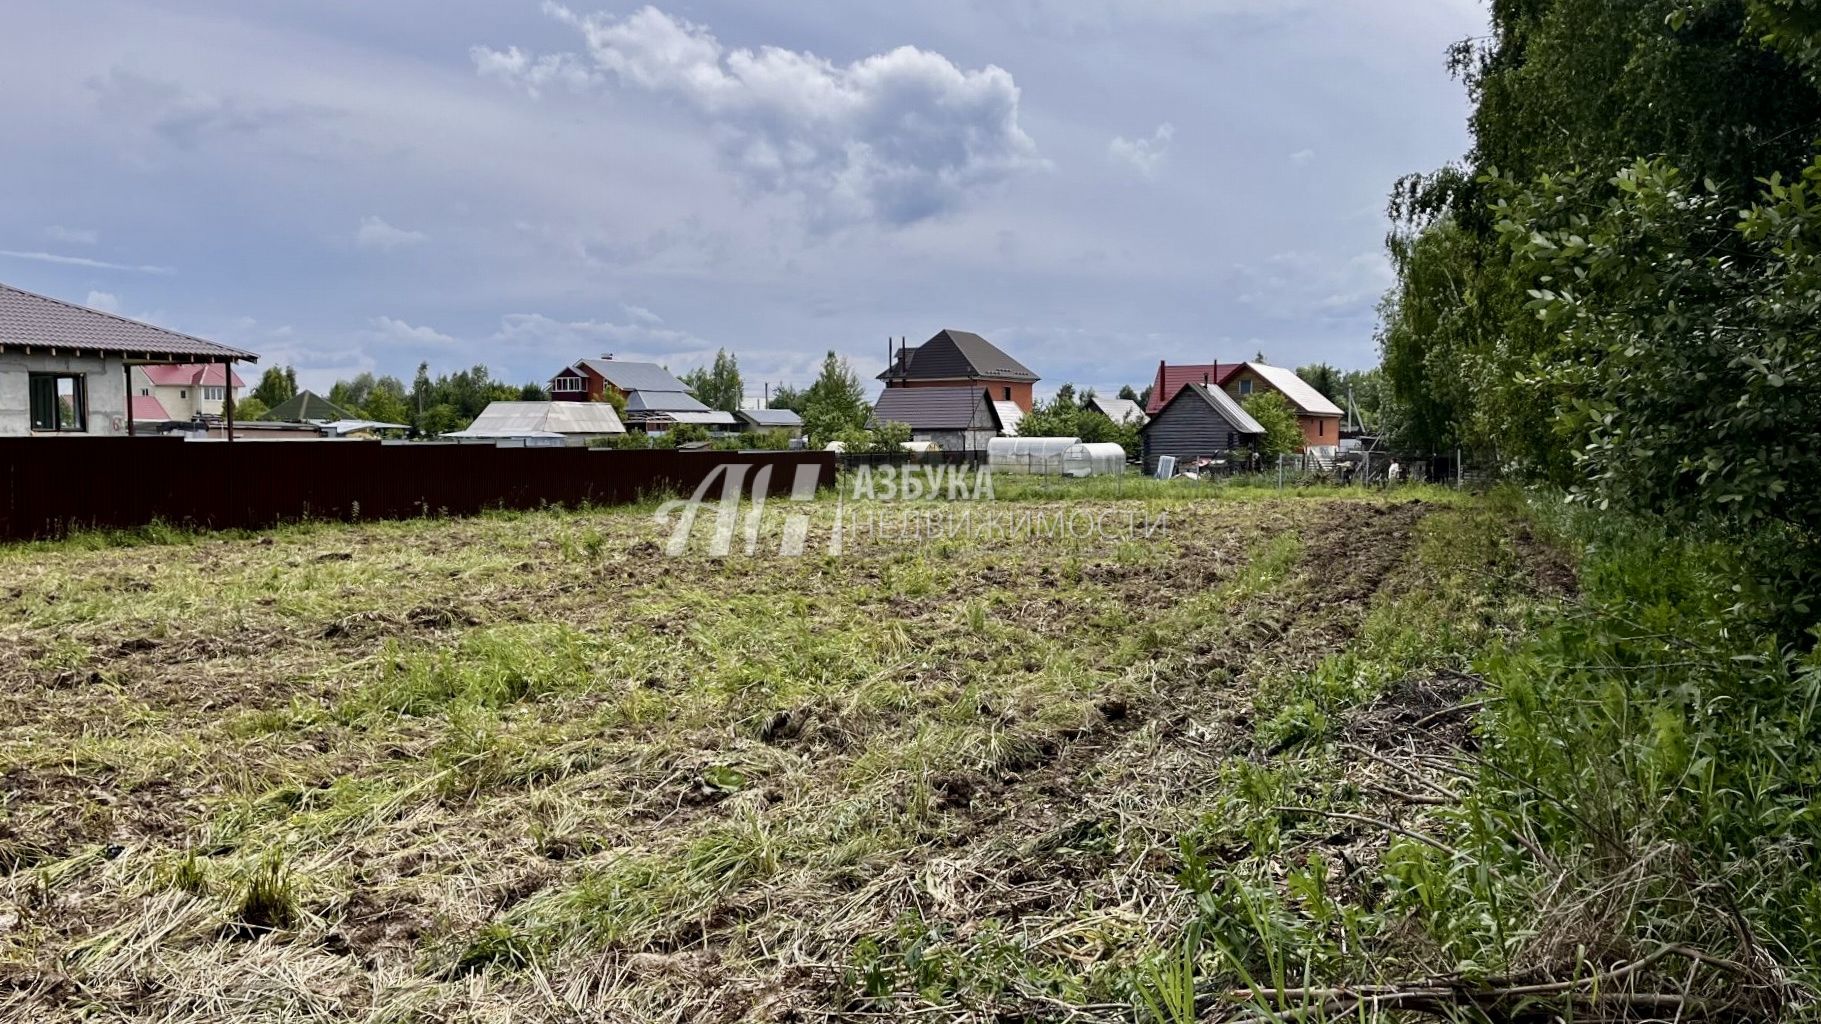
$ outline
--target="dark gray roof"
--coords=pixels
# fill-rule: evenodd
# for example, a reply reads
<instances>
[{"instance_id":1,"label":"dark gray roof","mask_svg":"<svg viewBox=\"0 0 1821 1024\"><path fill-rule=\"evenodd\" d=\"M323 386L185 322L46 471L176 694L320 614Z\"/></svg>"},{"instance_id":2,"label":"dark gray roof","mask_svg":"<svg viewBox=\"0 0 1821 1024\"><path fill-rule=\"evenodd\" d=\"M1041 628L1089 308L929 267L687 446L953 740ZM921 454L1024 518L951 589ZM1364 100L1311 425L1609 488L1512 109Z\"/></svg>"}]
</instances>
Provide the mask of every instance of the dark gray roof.
<instances>
[{"instance_id":1,"label":"dark gray roof","mask_svg":"<svg viewBox=\"0 0 1821 1024\"><path fill-rule=\"evenodd\" d=\"M769 428L794 428L803 426L802 418L794 411L787 409L758 409L756 410L740 410L738 414L743 420L756 427Z\"/></svg>"},{"instance_id":2,"label":"dark gray roof","mask_svg":"<svg viewBox=\"0 0 1821 1024\"><path fill-rule=\"evenodd\" d=\"M623 391L688 392L687 386L659 364L613 359L584 359L574 365L587 367L600 375L611 384Z\"/></svg>"},{"instance_id":3,"label":"dark gray roof","mask_svg":"<svg viewBox=\"0 0 1821 1024\"><path fill-rule=\"evenodd\" d=\"M906 387L886 388L873 408L873 423L902 422L917 430L1001 429L1002 424L984 389L969 385L949 387Z\"/></svg>"},{"instance_id":4,"label":"dark gray roof","mask_svg":"<svg viewBox=\"0 0 1821 1024\"><path fill-rule=\"evenodd\" d=\"M946 328L921 345L904 349L891 366L876 379L939 379L982 378L1033 382L1040 379L1035 373L979 335Z\"/></svg>"},{"instance_id":5,"label":"dark gray roof","mask_svg":"<svg viewBox=\"0 0 1821 1024\"><path fill-rule=\"evenodd\" d=\"M658 390L636 389L628 392L626 400L628 413L649 412L708 412L710 408L684 390Z\"/></svg>"},{"instance_id":6,"label":"dark gray roof","mask_svg":"<svg viewBox=\"0 0 1821 1024\"><path fill-rule=\"evenodd\" d=\"M1141 428L1141 432L1147 430L1160 419L1164 410L1180 401L1202 401L1209 405L1241 434L1265 434L1266 430L1229 395L1221 388L1195 382L1185 384L1169 402Z\"/></svg>"},{"instance_id":7,"label":"dark gray roof","mask_svg":"<svg viewBox=\"0 0 1821 1024\"><path fill-rule=\"evenodd\" d=\"M142 354L162 358L180 356L257 361L256 354L75 304L0 284L0 346L52 347L125 354Z\"/></svg>"}]
</instances>

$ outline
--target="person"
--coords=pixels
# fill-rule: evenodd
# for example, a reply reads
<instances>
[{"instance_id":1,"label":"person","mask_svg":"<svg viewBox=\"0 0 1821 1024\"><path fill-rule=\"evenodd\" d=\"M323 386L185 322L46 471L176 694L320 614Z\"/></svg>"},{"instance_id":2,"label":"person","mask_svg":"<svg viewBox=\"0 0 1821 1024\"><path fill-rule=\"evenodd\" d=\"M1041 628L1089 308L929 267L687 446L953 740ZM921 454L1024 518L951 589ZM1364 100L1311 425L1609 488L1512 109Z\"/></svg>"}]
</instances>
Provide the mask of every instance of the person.
<instances>
[{"instance_id":1,"label":"person","mask_svg":"<svg viewBox=\"0 0 1821 1024\"><path fill-rule=\"evenodd\" d=\"M1394 486L1398 484L1402 475L1402 468L1398 462L1394 460L1390 464L1387 471L1387 485Z\"/></svg>"}]
</instances>

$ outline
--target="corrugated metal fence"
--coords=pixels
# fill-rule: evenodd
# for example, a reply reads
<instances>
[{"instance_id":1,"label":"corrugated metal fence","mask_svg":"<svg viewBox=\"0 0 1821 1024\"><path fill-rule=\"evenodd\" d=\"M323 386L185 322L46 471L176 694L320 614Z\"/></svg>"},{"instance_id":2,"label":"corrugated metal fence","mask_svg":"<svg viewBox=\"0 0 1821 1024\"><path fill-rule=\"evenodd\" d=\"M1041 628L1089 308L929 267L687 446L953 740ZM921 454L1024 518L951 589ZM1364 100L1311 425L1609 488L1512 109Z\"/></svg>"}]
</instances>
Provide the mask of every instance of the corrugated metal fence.
<instances>
[{"instance_id":1,"label":"corrugated metal fence","mask_svg":"<svg viewBox=\"0 0 1821 1024\"><path fill-rule=\"evenodd\" d=\"M259 528L302 520L394 519L426 515L463 515L489 510L628 503L662 492L689 494L719 465L774 466L768 488L772 497L789 494L799 466L817 466L821 486L835 485L835 457L825 452L732 452L558 448L499 448L487 445L383 444L376 442L269 442L199 443L167 438L0 438L0 541L57 537L74 528L134 528L158 522L197 528Z\"/></svg>"}]
</instances>

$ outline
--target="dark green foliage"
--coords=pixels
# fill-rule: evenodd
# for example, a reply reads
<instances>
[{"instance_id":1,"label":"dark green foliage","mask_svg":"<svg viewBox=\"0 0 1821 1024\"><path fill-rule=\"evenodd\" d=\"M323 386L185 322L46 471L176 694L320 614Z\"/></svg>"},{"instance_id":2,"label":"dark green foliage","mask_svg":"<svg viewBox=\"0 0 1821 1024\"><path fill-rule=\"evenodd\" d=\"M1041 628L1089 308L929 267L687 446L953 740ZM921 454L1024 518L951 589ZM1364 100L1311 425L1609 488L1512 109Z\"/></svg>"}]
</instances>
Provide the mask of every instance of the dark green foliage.
<instances>
[{"instance_id":1,"label":"dark green foliage","mask_svg":"<svg viewBox=\"0 0 1821 1024\"><path fill-rule=\"evenodd\" d=\"M827 353L818 378L803 394L801 414L805 424L805 433L813 445L819 447L843 435L864 429L869 413L863 386L847 361L838 357L832 350Z\"/></svg>"},{"instance_id":2,"label":"dark green foliage","mask_svg":"<svg viewBox=\"0 0 1821 1024\"><path fill-rule=\"evenodd\" d=\"M273 366L265 369L260 380L251 393L251 397L256 398L268 408L275 407L294 397L298 391L295 370L289 366L283 367Z\"/></svg>"},{"instance_id":3,"label":"dark green foliage","mask_svg":"<svg viewBox=\"0 0 1821 1024\"><path fill-rule=\"evenodd\" d=\"M1242 406L1267 432L1259 443L1259 453L1269 456L1293 453L1302 448L1303 436L1295 410L1282 395L1274 391L1259 391L1243 399Z\"/></svg>"},{"instance_id":4,"label":"dark green foliage","mask_svg":"<svg viewBox=\"0 0 1821 1024\"><path fill-rule=\"evenodd\" d=\"M711 408L732 413L740 410L744 397L743 383L736 359L723 350L718 350L711 366L686 372L679 378L691 391L698 400Z\"/></svg>"},{"instance_id":5,"label":"dark green foliage","mask_svg":"<svg viewBox=\"0 0 1821 1024\"><path fill-rule=\"evenodd\" d=\"M1078 401L1073 385L1065 382L1051 401L1034 403L1032 410L1021 419L1017 428L1020 435L1028 437L1076 437L1086 443L1108 442L1120 444L1130 457L1138 457L1142 447L1137 426L1116 423L1100 412L1084 408L1082 404L1091 392Z\"/></svg>"}]
</instances>

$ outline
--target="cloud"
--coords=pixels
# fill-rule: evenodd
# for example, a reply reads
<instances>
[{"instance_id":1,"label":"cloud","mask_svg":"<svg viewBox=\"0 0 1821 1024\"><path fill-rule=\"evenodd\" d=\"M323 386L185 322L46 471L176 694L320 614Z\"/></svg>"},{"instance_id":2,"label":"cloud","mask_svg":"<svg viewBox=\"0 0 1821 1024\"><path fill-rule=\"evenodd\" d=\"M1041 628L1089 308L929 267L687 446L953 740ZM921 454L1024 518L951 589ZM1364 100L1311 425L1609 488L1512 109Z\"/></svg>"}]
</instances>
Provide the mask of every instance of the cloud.
<instances>
[{"instance_id":1,"label":"cloud","mask_svg":"<svg viewBox=\"0 0 1821 1024\"><path fill-rule=\"evenodd\" d=\"M148 77L117 66L87 82L102 113L184 150L194 149L208 139L226 137L249 137L277 129L294 130L300 123L320 119L334 113L326 108L300 103L267 104L194 92L175 82Z\"/></svg>"},{"instance_id":2,"label":"cloud","mask_svg":"<svg viewBox=\"0 0 1821 1024\"><path fill-rule=\"evenodd\" d=\"M1292 250L1269 255L1262 267L1236 268L1243 285L1236 297L1239 302L1274 320L1369 320L1379 300L1396 278L1385 252L1374 249L1340 260L1332 254Z\"/></svg>"},{"instance_id":3,"label":"cloud","mask_svg":"<svg viewBox=\"0 0 1821 1024\"><path fill-rule=\"evenodd\" d=\"M1174 126L1168 122L1160 123L1150 137L1130 140L1116 135L1109 144L1109 153L1112 158L1128 163L1141 174L1147 177L1153 176L1167 154L1174 134Z\"/></svg>"},{"instance_id":4,"label":"cloud","mask_svg":"<svg viewBox=\"0 0 1821 1024\"><path fill-rule=\"evenodd\" d=\"M132 265L108 262L84 257L37 251L0 250L0 256L63 265L109 270L166 275L175 273L174 268L152 265Z\"/></svg>"},{"instance_id":5,"label":"cloud","mask_svg":"<svg viewBox=\"0 0 1821 1024\"><path fill-rule=\"evenodd\" d=\"M676 101L712 127L725 165L747 189L802 199L815 222L825 227L862 220L904 225L958 209L975 192L1046 164L1018 122L1020 92L1010 73L996 66L965 72L942 55L906 45L841 66L809 53L771 46L728 49L706 28L647 6L622 19L605 14L581 16L555 4L545 4L548 14L579 32L595 70L581 76L582 59L569 54L535 58L516 49L475 48L470 52L478 73L515 82L533 91L558 79L577 86L606 81Z\"/></svg>"},{"instance_id":6,"label":"cloud","mask_svg":"<svg viewBox=\"0 0 1821 1024\"><path fill-rule=\"evenodd\" d=\"M660 361L700 356L713 351L714 346L686 331L656 326L651 322L621 324L602 320L560 320L538 313L519 313L502 316L500 329L492 336L492 340L551 353L560 353L557 358L568 359L600 355L610 351L621 357L654 359Z\"/></svg>"},{"instance_id":7,"label":"cloud","mask_svg":"<svg viewBox=\"0 0 1821 1024\"><path fill-rule=\"evenodd\" d=\"M1313 149L1305 148L1290 154L1288 158L1292 165L1300 166L1308 164L1315 158L1316 154Z\"/></svg>"},{"instance_id":8,"label":"cloud","mask_svg":"<svg viewBox=\"0 0 1821 1024\"><path fill-rule=\"evenodd\" d=\"M369 249L390 250L420 244L428 239L423 232L399 228L376 216L366 216L360 223L355 234L355 241L359 247Z\"/></svg>"},{"instance_id":9,"label":"cloud","mask_svg":"<svg viewBox=\"0 0 1821 1024\"><path fill-rule=\"evenodd\" d=\"M622 308L627 314L635 319L648 324L660 324L664 321L659 315L644 307L636 305L623 303Z\"/></svg>"},{"instance_id":10,"label":"cloud","mask_svg":"<svg viewBox=\"0 0 1821 1024\"><path fill-rule=\"evenodd\" d=\"M84 303L87 307L108 312L117 312L119 307L118 297L113 293L91 290L87 295Z\"/></svg>"},{"instance_id":11,"label":"cloud","mask_svg":"<svg viewBox=\"0 0 1821 1024\"><path fill-rule=\"evenodd\" d=\"M373 330L370 335L377 340L417 344L453 344L456 339L429 326L416 326L395 318L379 315L371 320Z\"/></svg>"},{"instance_id":12,"label":"cloud","mask_svg":"<svg viewBox=\"0 0 1821 1024\"><path fill-rule=\"evenodd\" d=\"M45 235L52 240L68 244L95 245L99 240L99 232L93 229L75 228L58 225L53 225L45 229Z\"/></svg>"}]
</instances>

